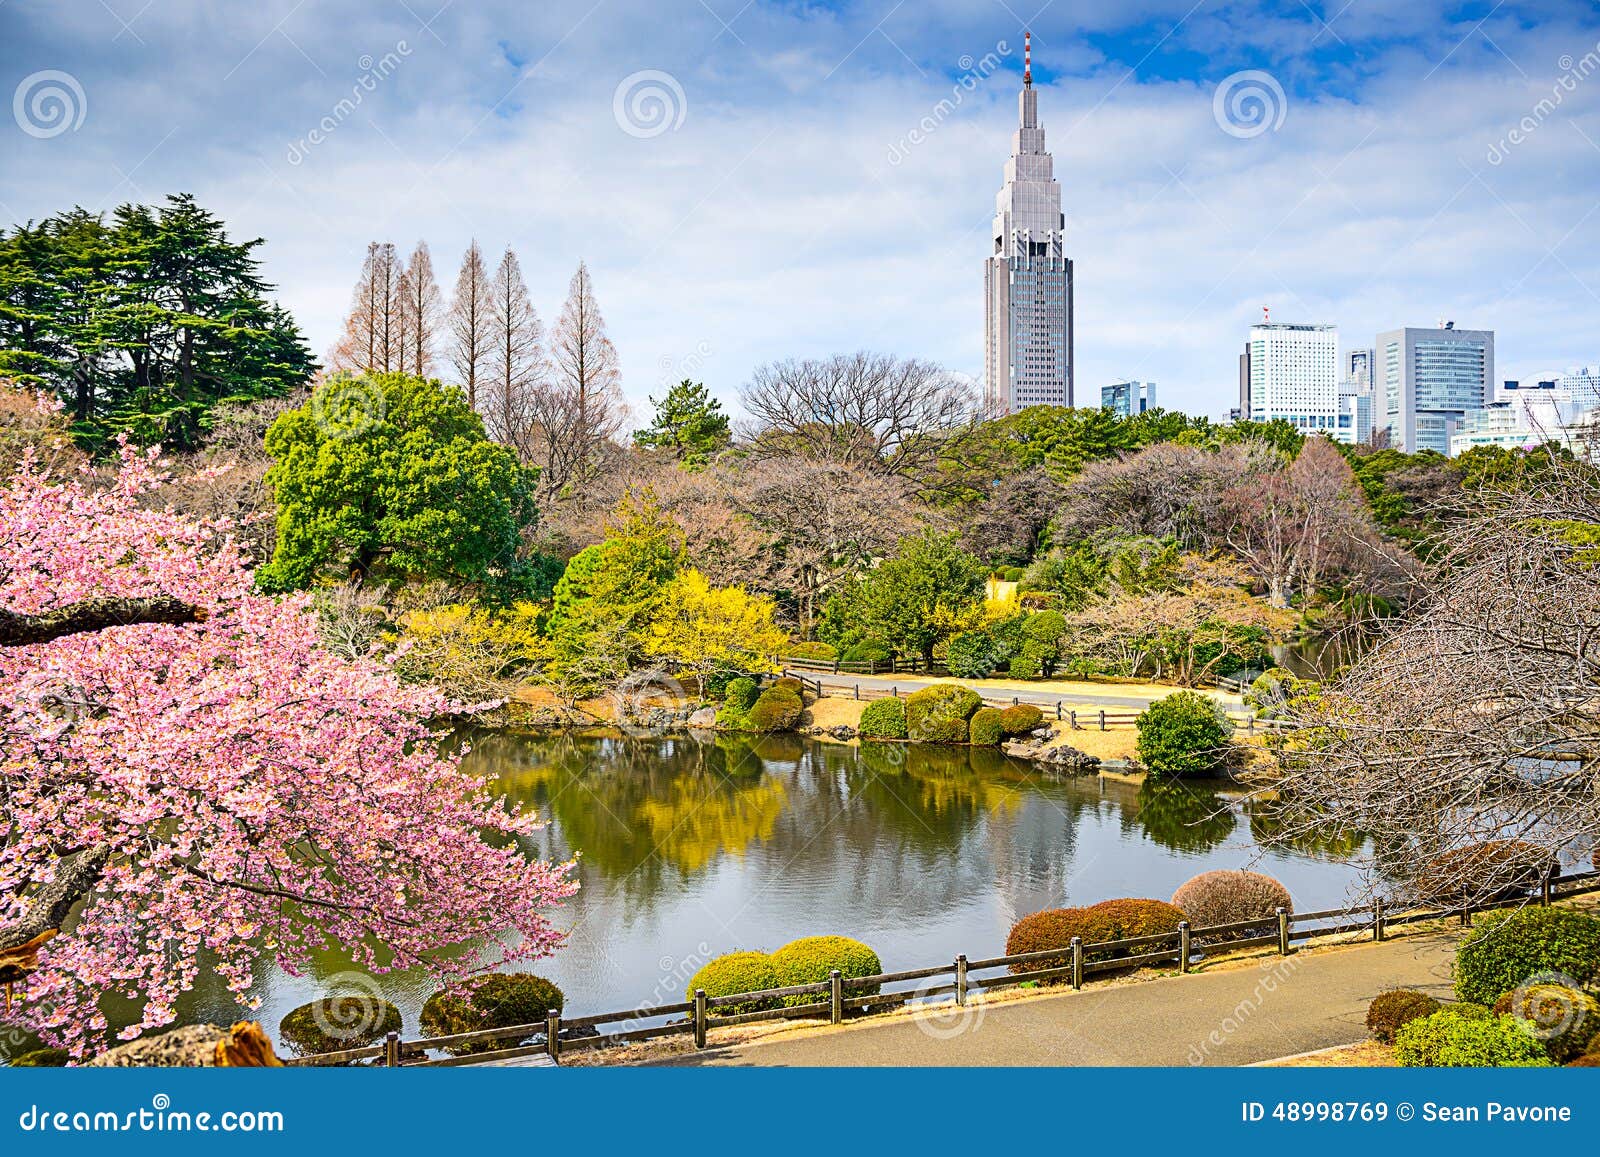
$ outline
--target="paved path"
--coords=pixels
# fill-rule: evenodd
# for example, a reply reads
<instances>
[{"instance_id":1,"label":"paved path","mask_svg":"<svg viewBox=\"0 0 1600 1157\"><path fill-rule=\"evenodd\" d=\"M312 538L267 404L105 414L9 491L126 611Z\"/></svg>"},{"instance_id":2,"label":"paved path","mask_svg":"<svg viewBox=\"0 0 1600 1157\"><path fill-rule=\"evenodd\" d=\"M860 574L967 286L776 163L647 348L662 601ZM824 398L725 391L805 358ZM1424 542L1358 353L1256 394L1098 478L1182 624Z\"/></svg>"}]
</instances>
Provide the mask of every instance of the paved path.
<instances>
[{"instance_id":1,"label":"paved path","mask_svg":"<svg viewBox=\"0 0 1600 1157\"><path fill-rule=\"evenodd\" d=\"M921 1024L911 1017L826 1029L807 1036L677 1056L660 1063L674 1065L814 1066L1059 1065L1134 1066L1242 1065L1363 1040L1366 1005L1380 990L1409 986L1447 997L1455 939L1447 933L1426 933L1384 943L1317 950L1285 958L1274 956L1244 966L1007 1003L969 1010L965 1022L945 1020Z\"/></svg>"},{"instance_id":2,"label":"paved path","mask_svg":"<svg viewBox=\"0 0 1600 1157\"><path fill-rule=\"evenodd\" d=\"M1089 705L1143 709L1178 690L1169 686L1152 686L1147 689L1129 685L1107 684L1105 692L1071 692L1043 689L1029 684L967 683L987 698L996 699L1016 698L1023 702L1053 708L1058 701L1071 705ZM819 682L825 688L851 690L858 685L863 689L887 691L894 686L906 691L935 682L947 682L951 680L918 676L872 676L809 670L796 668L794 673ZM1205 689L1231 709L1239 709L1238 697Z\"/></svg>"}]
</instances>

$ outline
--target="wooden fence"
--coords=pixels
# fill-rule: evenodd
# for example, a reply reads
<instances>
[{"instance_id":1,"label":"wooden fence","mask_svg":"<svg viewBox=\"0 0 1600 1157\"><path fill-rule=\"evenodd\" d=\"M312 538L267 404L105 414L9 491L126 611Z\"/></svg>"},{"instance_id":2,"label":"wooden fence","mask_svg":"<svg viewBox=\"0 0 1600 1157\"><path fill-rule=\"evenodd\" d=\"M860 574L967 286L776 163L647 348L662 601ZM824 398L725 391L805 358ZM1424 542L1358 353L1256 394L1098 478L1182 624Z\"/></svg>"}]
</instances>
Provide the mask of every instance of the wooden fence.
<instances>
[{"instance_id":1,"label":"wooden fence","mask_svg":"<svg viewBox=\"0 0 1600 1157\"><path fill-rule=\"evenodd\" d=\"M552 1009L543 1022L405 1041L392 1031L381 1044L286 1060L285 1064L301 1066L340 1065L376 1060L385 1066L461 1066L543 1056L558 1064L561 1054L666 1036L692 1035L695 1048L706 1048L709 1029L767 1020L823 1017L838 1025L852 1009L880 1010L948 995L965 1006L973 989L991 992L1030 982L1065 979L1079 989L1088 976L1150 965L1168 965L1186 974L1194 963L1194 946L1201 941L1210 953L1273 945L1280 955L1290 955L1296 942L1322 936L1359 933L1381 942L1394 927L1456 916L1467 927L1475 913L1522 905L1535 898L1544 907L1559 899L1600 891L1600 870L1561 875L1550 872L1536 889L1484 903L1436 909L1377 898L1372 905L1295 914L1278 907L1275 919L1253 920L1195 929L1184 922L1173 932L1086 944L1074 937L1069 946L973 960L962 954L949 964L848 979L835 969L826 981L715 997L696 989L691 1000L572 1018ZM799 1005L717 1016L718 1009L799 997L817 998ZM430 1050L506 1043L511 1046L459 1056L429 1057ZM603 1027L664 1018L664 1023L599 1032ZM882 986L911 983L916 987L884 992ZM523 1042L542 1034L537 1043Z\"/></svg>"}]
</instances>

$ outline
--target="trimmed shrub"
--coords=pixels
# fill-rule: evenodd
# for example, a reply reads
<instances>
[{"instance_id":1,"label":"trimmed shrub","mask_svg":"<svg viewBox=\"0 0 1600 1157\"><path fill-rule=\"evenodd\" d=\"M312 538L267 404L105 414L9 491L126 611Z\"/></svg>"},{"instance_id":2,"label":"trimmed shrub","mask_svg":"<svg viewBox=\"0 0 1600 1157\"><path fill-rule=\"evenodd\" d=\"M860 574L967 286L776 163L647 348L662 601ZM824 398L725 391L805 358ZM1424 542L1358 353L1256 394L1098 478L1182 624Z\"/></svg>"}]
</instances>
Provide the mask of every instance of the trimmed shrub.
<instances>
[{"instance_id":1,"label":"trimmed shrub","mask_svg":"<svg viewBox=\"0 0 1600 1157\"><path fill-rule=\"evenodd\" d=\"M1411 1021L1434 1014L1441 1008L1440 1002L1429 995L1411 990L1392 990L1381 994L1370 1003L1366 1018L1366 1026L1374 1039L1386 1044L1393 1044L1398 1030Z\"/></svg>"},{"instance_id":2,"label":"trimmed shrub","mask_svg":"<svg viewBox=\"0 0 1600 1157\"><path fill-rule=\"evenodd\" d=\"M1016 566L1005 567L1001 572L1002 581L1011 582L1020 582L1024 574L1024 568Z\"/></svg>"},{"instance_id":3,"label":"trimmed shrub","mask_svg":"<svg viewBox=\"0 0 1600 1157\"><path fill-rule=\"evenodd\" d=\"M858 642L847 648L841 656L841 661L854 664L861 663L886 663L892 659L892 652L887 645L878 640L866 639Z\"/></svg>"},{"instance_id":4,"label":"trimmed shrub","mask_svg":"<svg viewBox=\"0 0 1600 1157\"><path fill-rule=\"evenodd\" d=\"M1535 845L1515 840L1493 840L1444 853L1426 862L1418 871L1417 888L1419 897L1426 902L1437 905L1513 897L1539 886L1546 871L1553 866L1549 855Z\"/></svg>"},{"instance_id":5,"label":"trimmed shrub","mask_svg":"<svg viewBox=\"0 0 1600 1157\"><path fill-rule=\"evenodd\" d=\"M1561 1063L1584 1054L1600 1034L1600 1001L1580 990L1558 983L1537 983L1523 986L1498 998L1491 1010L1497 1015L1508 1015L1519 1021L1544 1047L1551 1060Z\"/></svg>"},{"instance_id":6,"label":"trimmed shrub","mask_svg":"<svg viewBox=\"0 0 1600 1157\"><path fill-rule=\"evenodd\" d=\"M825 661L834 661L840 656L836 647L831 644L819 640L792 643L787 648L786 652L789 657L802 658Z\"/></svg>"},{"instance_id":7,"label":"trimmed shrub","mask_svg":"<svg viewBox=\"0 0 1600 1157\"><path fill-rule=\"evenodd\" d=\"M1558 973L1580 985L1590 985L1600 974L1600 918L1566 907L1528 907L1481 916L1473 935L1458 947L1455 964L1455 989L1461 999L1486 1004L1532 980Z\"/></svg>"},{"instance_id":8,"label":"trimmed shrub","mask_svg":"<svg viewBox=\"0 0 1600 1157\"><path fill-rule=\"evenodd\" d=\"M862 712L857 728L860 738L870 740L894 740L907 738L906 717L904 703L897 698L885 698L870 702Z\"/></svg>"},{"instance_id":9,"label":"trimmed shrub","mask_svg":"<svg viewBox=\"0 0 1600 1157\"><path fill-rule=\"evenodd\" d=\"M1024 642L1021 650L1012 657L1008 665L1008 675L1012 678L1033 680L1041 678L1044 672L1045 658L1038 643L1029 640Z\"/></svg>"},{"instance_id":10,"label":"trimmed shrub","mask_svg":"<svg viewBox=\"0 0 1600 1157\"><path fill-rule=\"evenodd\" d=\"M420 1021L425 1036L438 1036L528 1025L530 1035L545 1022L548 1010L564 1008L564 994L555 984L529 973L509 974L492 974L469 981L465 989L439 991L430 996L422 1007ZM512 1037L473 1044L452 1046L448 1051L460 1055L513 1047L517 1042Z\"/></svg>"},{"instance_id":11,"label":"trimmed shrub","mask_svg":"<svg viewBox=\"0 0 1600 1157\"><path fill-rule=\"evenodd\" d=\"M303 1056L367 1046L381 1039L390 1031L401 1031L403 1017L395 1004L367 995L344 995L311 1002L297 1007L283 1017L279 1025L279 1036L296 1055Z\"/></svg>"},{"instance_id":12,"label":"trimmed shrub","mask_svg":"<svg viewBox=\"0 0 1600 1157\"><path fill-rule=\"evenodd\" d=\"M951 638L946 647L946 665L951 675L960 678L983 678L992 673L996 662L996 648L994 639L986 632L970 631L958 634Z\"/></svg>"},{"instance_id":13,"label":"trimmed shrub","mask_svg":"<svg viewBox=\"0 0 1600 1157\"><path fill-rule=\"evenodd\" d=\"M747 714L749 730L761 732L785 731L792 728L805 708L800 696L786 687L780 685L784 680L762 692Z\"/></svg>"},{"instance_id":14,"label":"trimmed shrub","mask_svg":"<svg viewBox=\"0 0 1600 1157\"><path fill-rule=\"evenodd\" d=\"M775 689L787 691L799 697L803 697L803 685L799 679L791 676L784 676L774 680L767 689Z\"/></svg>"},{"instance_id":15,"label":"trimmed shrub","mask_svg":"<svg viewBox=\"0 0 1600 1157\"><path fill-rule=\"evenodd\" d=\"M686 999L693 1001L696 989L704 989L710 998L773 989L781 986L770 956L759 951L736 951L716 957L700 968L690 980L686 992ZM777 998L765 998L722 1006L712 1010L712 1015L734 1015L778 1007Z\"/></svg>"},{"instance_id":16,"label":"trimmed shrub","mask_svg":"<svg viewBox=\"0 0 1600 1157\"><path fill-rule=\"evenodd\" d=\"M701 678L701 693L705 698L720 701L726 699L727 687L731 682L746 677L743 672L733 667L718 667Z\"/></svg>"},{"instance_id":17,"label":"trimmed shrub","mask_svg":"<svg viewBox=\"0 0 1600 1157\"><path fill-rule=\"evenodd\" d=\"M20 1054L9 1061L10 1067L66 1067L71 1059L69 1052L65 1049L45 1047Z\"/></svg>"},{"instance_id":18,"label":"trimmed shrub","mask_svg":"<svg viewBox=\"0 0 1600 1157\"><path fill-rule=\"evenodd\" d=\"M937 683L924 688L906 698L906 721L908 737L914 742L935 743L964 743L968 737L967 721L982 705L981 697L970 689L951 683Z\"/></svg>"},{"instance_id":19,"label":"trimmed shrub","mask_svg":"<svg viewBox=\"0 0 1600 1157\"><path fill-rule=\"evenodd\" d=\"M1123 950L1090 950L1092 944L1176 931L1186 915L1173 905L1155 899L1112 899L1084 908L1053 909L1022 918L1013 927L1007 939L1006 955L1057 948L1068 949L1073 936L1080 937L1086 948L1085 961L1101 961L1144 952L1149 949L1138 949L1133 953ZM1014 973L1055 966L1056 958L1048 958L1050 962L1037 962L1011 966ZM1071 963L1069 957L1058 958L1061 964Z\"/></svg>"},{"instance_id":20,"label":"trimmed shrub","mask_svg":"<svg viewBox=\"0 0 1600 1157\"><path fill-rule=\"evenodd\" d=\"M1180 776L1216 771L1224 761L1232 726L1214 700L1191 691L1180 691L1155 702L1138 717L1136 747L1141 760L1154 776Z\"/></svg>"},{"instance_id":21,"label":"trimmed shrub","mask_svg":"<svg viewBox=\"0 0 1600 1157\"><path fill-rule=\"evenodd\" d=\"M838 969L846 979L874 975L882 972L880 958L870 947L859 941L841 936L817 936L798 939L785 945L772 954L771 961L781 987L827 981L832 969ZM793 1007L826 1001L826 994L802 994L783 998L783 1004ZM874 995L880 990L878 985L847 990L847 997Z\"/></svg>"},{"instance_id":22,"label":"trimmed shrub","mask_svg":"<svg viewBox=\"0 0 1600 1157\"><path fill-rule=\"evenodd\" d=\"M1408 1067L1545 1067L1552 1064L1540 1043L1514 1017L1493 1015L1479 1005L1453 1005L1411 1021L1398 1029L1395 1035L1395 1056L1400 1065Z\"/></svg>"},{"instance_id":23,"label":"trimmed shrub","mask_svg":"<svg viewBox=\"0 0 1600 1157\"><path fill-rule=\"evenodd\" d=\"M760 692L758 685L754 679L743 676L730 680L724 687L724 701L727 708L741 714L747 712L755 704Z\"/></svg>"},{"instance_id":24,"label":"trimmed shrub","mask_svg":"<svg viewBox=\"0 0 1600 1157\"><path fill-rule=\"evenodd\" d=\"M990 707L982 707L974 714L969 722L969 741L975 746L997 746L1005 736L1002 710Z\"/></svg>"},{"instance_id":25,"label":"trimmed shrub","mask_svg":"<svg viewBox=\"0 0 1600 1157\"><path fill-rule=\"evenodd\" d=\"M1030 704L1017 704L1003 710L1001 714L1001 726L1005 736L1019 736L1032 731L1039 727L1043 720L1043 714L1039 708Z\"/></svg>"},{"instance_id":26,"label":"trimmed shrub","mask_svg":"<svg viewBox=\"0 0 1600 1157\"><path fill-rule=\"evenodd\" d=\"M1600 1068L1600 1053L1589 1053L1578 1057L1568 1062L1565 1067L1595 1067Z\"/></svg>"},{"instance_id":27,"label":"trimmed shrub","mask_svg":"<svg viewBox=\"0 0 1600 1157\"><path fill-rule=\"evenodd\" d=\"M1261 924L1246 930L1221 934L1213 940L1229 940L1267 934L1276 928L1276 908L1281 906L1293 913L1293 903L1289 892L1281 883L1269 876L1248 871L1216 870L1197 875L1179 887L1170 902L1185 912L1192 926L1197 929L1260 919Z\"/></svg>"}]
</instances>

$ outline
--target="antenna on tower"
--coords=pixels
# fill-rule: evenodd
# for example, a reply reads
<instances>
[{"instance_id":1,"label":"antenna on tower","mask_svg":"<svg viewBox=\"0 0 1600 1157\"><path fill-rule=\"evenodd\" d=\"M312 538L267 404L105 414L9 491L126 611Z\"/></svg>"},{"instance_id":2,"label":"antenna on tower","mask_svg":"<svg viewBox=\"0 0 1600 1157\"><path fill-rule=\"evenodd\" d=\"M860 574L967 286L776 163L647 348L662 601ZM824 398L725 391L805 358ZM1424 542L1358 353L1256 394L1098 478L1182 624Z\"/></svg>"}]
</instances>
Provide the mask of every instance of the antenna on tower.
<instances>
[{"instance_id":1,"label":"antenna on tower","mask_svg":"<svg viewBox=\"0 0 1600 1157\"><path fill-rule=\"evenodd\" d=\"M1263 305L1263 324L1268 324L1270 321L1270 307L1266 305Z\"/></svg>"},{"instance_id":2,"label":"antenna on tower","mask_svg":"<svg viewBox=\"0 0 1600 1157\"><path fill-rule=\"evenodd\" d=\"M1025 86L1031 86L1031 31L1025 30L1024 61L1024 74L1023 78Z\"/></svg>"}]
</instances>

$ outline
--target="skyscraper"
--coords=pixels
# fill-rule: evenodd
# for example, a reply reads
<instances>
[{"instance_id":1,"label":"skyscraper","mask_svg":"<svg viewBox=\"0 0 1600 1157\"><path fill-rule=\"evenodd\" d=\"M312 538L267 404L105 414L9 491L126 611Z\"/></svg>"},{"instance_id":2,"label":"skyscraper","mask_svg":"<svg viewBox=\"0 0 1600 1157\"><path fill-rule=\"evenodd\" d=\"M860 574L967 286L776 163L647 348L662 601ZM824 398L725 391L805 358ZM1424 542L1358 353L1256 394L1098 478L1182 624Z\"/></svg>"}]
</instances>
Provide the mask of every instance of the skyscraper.
<instances>
[{"instance_id":1,"label":"skyscraper","mask_svg":"<svg viewBox=\"0 0 1600 1157\"><path fill-rule=\"evenodd\" d=\"M1019 123L997 201L992 233L992 250L985 267L986 314L985 401L990 414L1003 414L1037 404L1073 405L1073 263L1065 254L1065 228L1059 185L1053 176L1053 160L1046 148L1031 76L1031 35L1025 33L1025 67L1019 101Z\"/></svg>"},{"instance_id":2,"label":"skyscraper","mask_svg":"<svg viewBox=\"0 0 1600 1157\"><path fill-rule=\"evenodd\" d=\"M1410 327L1379 334L1376 341L1375 422L1388 432L1389 446L1409 452L1430 450L1449 455L1452 434L1462 426L1468 413L1485 407L1493 400L1494 360L1494 332L1456 329L1451 321L1435 329Z\"/></svg>"},{"instance_id":3,"label":"skyscraper","mask_svg":"<svg viewBox=\"0 0 1600 1157\"><path fill-rule=\"evenodd\" d=\"M1337 326L1324 324L1274 323L1265 321L1250 328L1245 357L1241 359L1241 416L1258 423L1284 419L1306 434L1324 433L1335 437L1339 416Z\"/></svg>"}]
</instances>

